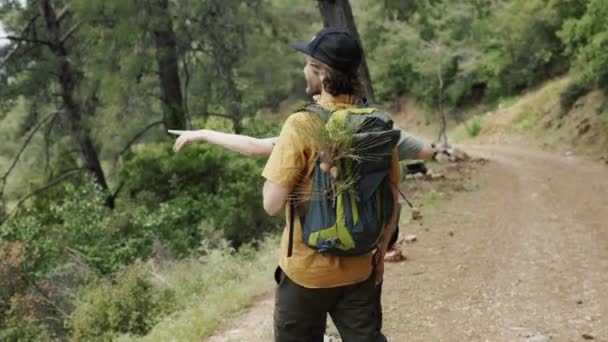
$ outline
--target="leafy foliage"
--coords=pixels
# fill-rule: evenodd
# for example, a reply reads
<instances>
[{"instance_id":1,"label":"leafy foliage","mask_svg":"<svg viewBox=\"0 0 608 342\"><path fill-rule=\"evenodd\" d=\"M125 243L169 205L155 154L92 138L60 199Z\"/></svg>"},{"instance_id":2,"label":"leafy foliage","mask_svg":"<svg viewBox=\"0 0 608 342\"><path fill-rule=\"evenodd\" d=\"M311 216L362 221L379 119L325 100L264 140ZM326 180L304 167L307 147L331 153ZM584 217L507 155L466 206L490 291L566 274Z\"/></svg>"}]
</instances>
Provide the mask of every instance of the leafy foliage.
<instances>
[{"instance_id":1,"label":"leafy foliage","mask_svg":"<svg viewBox=\"0 0 608 342\"><path fill-rule=\"evenodd\" d=\"M141 265L136 264L130 268L116 275L117 284L104 280L83 289L69 322L73 333L72 337L75 341L110 340L122 333L127 333L135 335L142 335L155 325L163 314L172 310L173 294L168 290L160 290L154 287L148 278L145 268Z\"/></svg>"},{"instance_id":2,"label":"leafy foliage","mask_svg":"<svg viewBox=\"0 0 608 342\"><path fill-rule=\"evenodd\" d=\"M566 46L566 51L573 59L571 70L571 75L573 79L573 83L562 96L562 108L570 108L576 99L594 87L608 90L608 4L604 1L592 0L587 3L586 11L582 17L567 20L559 34Z\"/></svg>"}]
</instances>

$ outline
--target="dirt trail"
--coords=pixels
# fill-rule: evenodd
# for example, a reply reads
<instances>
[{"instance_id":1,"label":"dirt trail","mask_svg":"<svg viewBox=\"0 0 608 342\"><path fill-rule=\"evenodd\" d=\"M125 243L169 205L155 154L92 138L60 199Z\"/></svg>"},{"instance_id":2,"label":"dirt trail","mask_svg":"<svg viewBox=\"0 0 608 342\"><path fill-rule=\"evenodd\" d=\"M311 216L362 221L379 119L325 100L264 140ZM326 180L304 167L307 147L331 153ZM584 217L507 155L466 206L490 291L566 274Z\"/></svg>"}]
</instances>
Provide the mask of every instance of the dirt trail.
<instances>
[{"instance_id":1,"label":"dirt trail","mask_svg":"<svg viewBox=\"0 0 608 342\"><path fill-rule=\"evenodd\" d=\"M424 224L402 227L406 234L416 234L419 242L403 247L409 261L387 265L383 298L385 317L385 332L390 341L580 341L592 338L596 341L608 341L608 169L606 165L577 158L552 154L521 145L506 146L470 145L464 148L473 155L488 158L491 162L475 173L476 190L456 194L450 201L441 204L426 217ZM245 314L224 324L219 333L207 341L272 341L272 294L268 295Z\"/></svg>"}]
</instances>

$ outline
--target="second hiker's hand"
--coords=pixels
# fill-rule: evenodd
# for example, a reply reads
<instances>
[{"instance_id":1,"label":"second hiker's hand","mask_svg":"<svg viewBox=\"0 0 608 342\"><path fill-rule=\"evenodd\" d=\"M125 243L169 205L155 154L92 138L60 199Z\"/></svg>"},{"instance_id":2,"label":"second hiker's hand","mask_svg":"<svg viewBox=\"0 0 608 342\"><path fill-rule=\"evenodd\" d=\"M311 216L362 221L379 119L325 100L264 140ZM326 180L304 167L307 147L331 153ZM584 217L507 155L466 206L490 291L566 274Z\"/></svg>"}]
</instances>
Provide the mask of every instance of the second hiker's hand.
<instances>
[{"instance_id":1,"label":"second hiker's hand","mask_svg":"<svg viewBox=\"0 0 608 342\"><path fill-rule=\"evenodd\" d=\"M173 148L174 151L177 152L184 146L190 143L198 141L204 140L204 131L199 131L177 130L168 130L168 133L173 134L178 136L174 145Z\"/></svg>"}]
</instances>

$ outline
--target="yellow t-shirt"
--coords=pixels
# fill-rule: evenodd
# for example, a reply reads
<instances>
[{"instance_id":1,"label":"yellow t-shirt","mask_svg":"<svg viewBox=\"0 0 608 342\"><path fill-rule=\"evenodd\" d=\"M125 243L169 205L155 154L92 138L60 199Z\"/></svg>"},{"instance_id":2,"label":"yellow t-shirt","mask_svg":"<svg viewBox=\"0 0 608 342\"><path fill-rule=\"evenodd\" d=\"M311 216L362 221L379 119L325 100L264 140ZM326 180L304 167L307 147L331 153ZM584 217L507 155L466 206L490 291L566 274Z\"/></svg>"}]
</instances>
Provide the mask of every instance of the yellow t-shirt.
<instances>
[{"instance_id":1,"label":"yellow t-shirt","mask_svg":"<svg viewBox=\"0 0 608 342\"><path fill-rule=\"evenodd\" d=\"M281 243L280 267L292 281L304 287L311 288L328 288L354 284L364 281L370 277L372 270L372 254L368 253L360 256L334 256L322 255L302 242L302 229L298 214L294 221L293 249L291 257L287 257L289 228L289 213L290 201L286 205L286 226L283 232ZM305 127L322 124L316 114L305 112L297 112L288 118L262 174L266 179L283 187L291 189L301 198L309 195L312 184L312 175L316 159L313 142ZM351 96L333 96L325 94L319 99L319 104L329 110L336 110L356 107L357 99ZM396 148L393 155L391 174L391 181L397 185L399 178L399 166Z\"/></svg>"}]
</instances>

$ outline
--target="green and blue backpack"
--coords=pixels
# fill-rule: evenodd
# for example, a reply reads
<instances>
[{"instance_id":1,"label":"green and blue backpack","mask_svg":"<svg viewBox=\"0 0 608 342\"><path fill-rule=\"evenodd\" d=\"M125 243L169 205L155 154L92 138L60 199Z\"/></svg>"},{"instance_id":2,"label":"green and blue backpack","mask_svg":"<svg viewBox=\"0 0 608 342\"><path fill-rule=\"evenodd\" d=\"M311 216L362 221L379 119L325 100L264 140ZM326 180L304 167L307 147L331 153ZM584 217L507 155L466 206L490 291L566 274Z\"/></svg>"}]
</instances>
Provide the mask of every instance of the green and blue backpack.
<instances>
[{"instance_id":1,"label":"green and blue backpack","mask_svg":"<svg viewBox=\"0 0 608 342\"><path fill-rule=\"evenodd\" d=\"M390 173L393 150L399 141L400 131L393 129L393 122L389 115L377 109L371 108L351 108L331 112L316 104L307 105L303 110L316 115L320 118L328 134L343 135L337 138L344 144L342 153L328 165L325 151L317 151L315 164L312 176L312 185L310 198L306 201L300 216L304 244L323 254L345 256L360 255L371 251L376 247L385 226L389 220L394 206L390 178ZM290 205L290 214L288 257L292 254L295 207Z\"/></svg>"}]
</instances>

